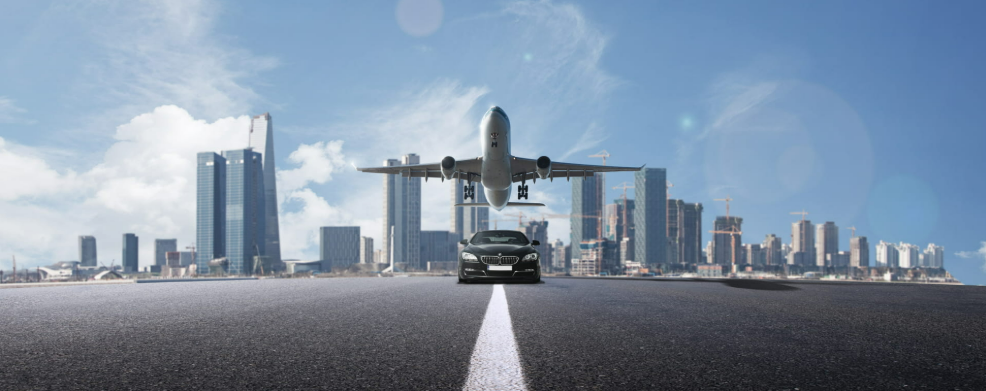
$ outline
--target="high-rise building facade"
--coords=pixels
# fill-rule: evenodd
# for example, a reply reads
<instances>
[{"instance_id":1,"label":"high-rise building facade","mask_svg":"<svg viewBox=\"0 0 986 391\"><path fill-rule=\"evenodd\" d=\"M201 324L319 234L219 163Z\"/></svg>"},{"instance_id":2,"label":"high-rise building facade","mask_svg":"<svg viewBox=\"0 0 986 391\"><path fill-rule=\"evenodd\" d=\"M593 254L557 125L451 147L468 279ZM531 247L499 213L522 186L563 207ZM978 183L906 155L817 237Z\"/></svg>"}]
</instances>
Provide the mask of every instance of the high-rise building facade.
<instances>
[{"instance_id":1,"label":"high-rise building facade","mask_svg":"<svg viewBox=\"0 0 986 391\"><path fill-rule=\"evenodd\" d=\"M211 273L208 264L211 260L225 256L226 192L226 182L227 162L225 158L218 154L211 152L201 152L197 156L196 227L196 248L195 259L197 273L204 274Z\"/></svg>"},{"instance_id":2,"label":"high-rise building facade","mask_svg":"<svg viewBox=\"0 0 986 391\"><path fill-rule=\"evenodd\" d=\"M264 202L263 206L264 220L264 253L276 266L281 260L279 234L278 207L276 185L274 145L272 119L268 112L252 117L250 132L250 146L255 151L262 153L262 163L264 190Z\"/></svg>"},{"instance_id":3,"label":"high-rise building facade","mask_svg":"<svg viewBox=\"0 0 986 391\"><path fill-rule=\"evenodd\" d=\"M615 199L615 225L614 229L615 233L614 241L620 248L618 256L621 263L632 262L635 256L633 245L633 240L635 233L634 217L635 203L633 199L625 199Z\"/></svg>"},{"instance_id":4,"label":"high-rise building facade","mask_svg":"<svg viewBox=\"0 0 986 391\"><path fill-rule=\"evenodd\" d=\"M812 224L810 220L800 220L792 223L792 231L791 238L792 249L789 255L789 264L795 264L803 266L813 266L817 265L815 258L815 232L812 228Z\"/></svg>"},{"instance_id":5,"label":"high-rise building facade","mask_svg":"<svg viewBox=\"0 0 986 391\"><path fill-rule=\"evenodd\" d=\"M598 181L602 174L596 174L592 176L572 178L572 209L571 218L571 241L573 248L580 248L579 243L595 240L601 238L601 228L598 224L602 221L601 216L603 212L599 207Z\"/></svg>"},{"instance_id":6,"label":"high-rise building facade","mask_svg":"<svg viewBox=\"0 0 986 391\"><path fill-rule=\"evenodd\" d=\"M763 249L761 244L748 244L750 243L744 245L744 254L743 263L753 265L761 265L765 264L765 258Z\"/></svg>"},{"instance_id":7,"label":"high-rise building facade","mask_svg":"<svg viewBox=\"0 0 986 391\"><path fill-rule=\"evenodd\" d=\"M645 168L635 173L634 234L634 261L639 262L643 265L653 265L666 263L667 229L667 187L666 170L662 168Z\"/></svg>"},{"instance_id":8,"label":"high-rise building facade","mask_svg":"<svg viewBox=\"0 0 986 391\"><path fill-rule=\"evenodd\" d=\"M389 262L405 264L407 268L415 270L423 270L420 260L421 204L421 178L406 178L399 175L385 175L384 184L384 241L381 245ZM401 160L389 159L384 162L384 166L394 166L414 164L420 164L420 157L414 153L403 156Z\"/></svg>"},{"instance_id":9,"label":"high-rise building facade","mask_svg":"<svg viewBox=\"0 0 986 391\"><path fill-rule=\"evenodd\" d=\"M614 241L618 241L617 237L618 235L617 231L620 224L619 223L620 216L619 209L620 205L614 203L605 205L604 210L605 219L603 226L603 237L608 240Z\"/></svg>"},{"instance_id":10,"label":"high-rise building facade","mask_svg":"<svg viewBox=\"0 0 986 391\"><path fill-rule=\"evenodd\" d=\"M767 234L761 247L764 254L765 265L783 265L785 262L783 255L781 239L774 234Z\"/></svg>"},{"instance_id":11,"label":"high-rise building facade","mask_svg":"<svg viewBox=\"0 0 986 391\"><path fill-rule=\"evenodd\" d=\"M539 246L535 247L539 252L541 256L540 263L543 271L549 271L552 264L552 254L548 249L549 245L548 232L548 221L538 221L532 220L522 226L522 230L531 242L532 241L537 240L540 244Z\"/></svg>"},{"instance_id":12,"label":"high-rise building facade","mask_svg":"<svg viewBox=\"0 0 986 391\"><path fill-rule=\"evenodd\" d=\"M467 182L456 180L450 182L452 202L451 211L452 211L451 220L451 231L459 240L466 239L470 239L475 233L488 230L489 224L489 207L456 207L455 204L465 202L464 197L464 188ZM482 184L474 181L476 198L474 202L483 203L487 202Z\"/></svg>"},{"instance_id":13,"label":"high-rise building facade","mask_svg":"<svg viewBox=\"0 0 986 391\"><path fill-rule=\"evenodd\" d=\"M742 231L742 218L734 216L717 216L714 225L714 230L722 232L736 232L735 234L731 233L717 233L713 234L713 258L712 263L722 265L732 265L734 257L737 265L741 264L743 247L741 234L738 233Z\"/></svg>"},{"instance_id":14,"label":"high-rise building facade","mask_svg":"<svg viewBox=\"0 0 986 391\"><path fill-rule=\"evenodd\" d=\"M320 259L322 262L322 270L330 270L334 271L347 269L350 266L360 262L360 227L356 226L332 226L330 227L321 227L319 233Z\"/></svg>"},{"instance_id":15,"label":"high-rise building facade","mask_svg":"<svg viewBox=\"0 0 986 391\"><path fill-rule=\"evenodd\" d=\"M93 267L98 266L96 240L94 236L79 236L79 256L80 266L86 266Z\"/></svg>"},{"instance_id":16,"label":"high-rise building facade","mask_svg":"<svg viewBox=\"0 0 986 391\"><path fill-rule=\"evenodd\" d=\"M154 249L155 255L155 260L154 265L158 266L162 266L167 265L166 253L171 252L177 252L177 239L155 239Z\"/></svg>"},{"instance_id":17,"label":"high-rise building facade","mask_svg":"<svg viewBox=\"0 0 986 391\"><path fill-rule=\"evenodd\" d=\"M895 268L899 267L897 246L892 243L885 242L881 240L875 247L876 251L876 267L886 267Z\"/></svg>"},{"instance_id":18,"label":"high-rise building facade","mask_svg":"<svg viewBox=\"0 0 986 391\"><path fill-rule=\"evenodd\" d=\"M822 267L827 266L837 266L826 261L834 255L838 253L838 228L834 222L827 222L816 225L816 231L815 256L816 266Z\"/></svg>"},{"instance_id":19,"label":"high-rise building facade","mask_svg":"<svg viewBox=\"0 0 986 391\"><path fill-rule=\"evenodd\" d=\"M566 268L565 262L566 260L566 247L560 239L556 239L553 243L552 268L557 271L564 271Z\"/></svg>"},{"instance_id":20,"label":"high-rise building facade","mask_svg":"<svg viewBox=\"0 0 986 391\"><path fill-rule=\"evenodd\" d=\"M855 267L869 267L869 248L867 239L864 235L851 238L850 243L850 266Z\"/></svg>"},{"instance_id":21,"label":"high-rise building facade","mask_svg":"<svg viewBox=\"0 0 986 391\"><path fill-rule=\"evenodd\" d=\"M421 263L426 266L428 262L452 262L457 260L457 249L458 251L457 241L458 235L448 231L421 231L420 241L421 247L420 251Z\"/></svg>"},{"instance_id":22,"label":"high-rise building facade","mask_svg":"<svg viewBox=\"0 0 986 391\"><path fill-rule=\"evenodd\" d=\"M898 267L903 268L911 268L918 267L920 263L919 262L920 248L916 245L901 242L897 247L898 255Z\"/></svg>"},{"instance_id":23,"label":"high-rise building facade","mask_svg":"<svg viewBox=\"0 0 986 391\"><path fill-rule=\"evenodd\" d=\"M364 236L360 238L360 263L368 264L376 262L374 258L374 245L373 238Z\"/></svg>"},{"instance_id":24,"label":"high-rise building facade","mask_svg":"<svg viewBox=\"0 0 986 391\"><path fill-rule=\"evenodd\" d=\"M228 274L252 274L256 261L265 254L265 192L262 164L262 155L249 149L224 151L227 162L226 187L226 254Z\"/></svg>"},{"instance_id":25,"label":"high-rise building facade","mask_svg":"<svg viewBox=\"0 0 986 391\"><path fill-rule=\"evenodd\" d=\"M122 265L125 273L133 273L138 272L139 266L139 248L138 237L132 233L123 234L122 259Z\"/></svg>"},{"instance_id":26,"label":"high-rise building facade","mask_svg":"<svg viewBox=\"0 0 986 391\"><path fill-rule=\"evenodd\" d=\"M923 266L931 268L943 268L943 262L944 248L941 246L937 246L933 243L930 243L924 253L925 255L925 263Z\"/></svg>"},{"instance_id":27,"label":"high-rise building facade","mask_svg":"<svg viewBox=\"0 0 986 391\"><path fill-rule=\"evenodd\" d=\"M701 219L703 208L701 203L685 203L684 201L671 199L668 203L668 213L667 217L668 225L667 233L670 245L674 247L669 250L669 263L675 263L696 264L701 262L702 244L701 246L702 230Z\"/></svg>"}]
</instances>

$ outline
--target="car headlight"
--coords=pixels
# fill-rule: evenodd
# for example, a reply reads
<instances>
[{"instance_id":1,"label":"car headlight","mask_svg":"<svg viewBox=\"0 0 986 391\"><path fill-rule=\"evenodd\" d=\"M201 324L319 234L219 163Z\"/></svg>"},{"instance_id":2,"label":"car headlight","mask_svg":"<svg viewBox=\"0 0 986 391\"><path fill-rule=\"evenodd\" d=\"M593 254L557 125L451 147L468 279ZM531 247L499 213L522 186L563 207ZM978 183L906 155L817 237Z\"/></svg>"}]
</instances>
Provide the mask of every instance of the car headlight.
<instances>
[{"instance_id":1,"label":"car headlight","mask_svg":"<svg viewBox=\"0 0 986 391\"><path fill-rule=\"evenodd\" d=\"M467 252L463 252L461 255L462 260L466 262L479 262L478 258L473 254Z\"/></svg>"},{"instance_id":2,"label":"car headlight","mask_svg":"<svg viewBox=\"0 0 986 391\"><path fill-rule=\"evenodd\" d=\"M530 253L524 257L522 261L534 261L538 260L538 253Z\"/></svg>"}]
</instances>

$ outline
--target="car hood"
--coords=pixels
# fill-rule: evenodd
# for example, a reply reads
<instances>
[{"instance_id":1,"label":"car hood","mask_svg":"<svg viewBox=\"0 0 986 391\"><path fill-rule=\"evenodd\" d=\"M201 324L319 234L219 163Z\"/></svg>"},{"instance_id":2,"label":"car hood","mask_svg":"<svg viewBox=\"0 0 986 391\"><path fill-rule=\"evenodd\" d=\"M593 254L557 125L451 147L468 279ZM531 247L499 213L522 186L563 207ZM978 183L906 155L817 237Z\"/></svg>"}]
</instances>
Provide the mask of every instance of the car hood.
<instances>
[{"instance_id":1,"label":"car hood","mask_svg":"<svg viewBox=\"0 0 986 391\"><path fill-rule=\"evenodd\" d=\"M507 255L526 254L534 251L534 249L528 245L498 244L485 244L481 245L468 245L463 251L469 252L478 255L494 255L502 253L502 254Z\"/></svg>"}]
</instances>

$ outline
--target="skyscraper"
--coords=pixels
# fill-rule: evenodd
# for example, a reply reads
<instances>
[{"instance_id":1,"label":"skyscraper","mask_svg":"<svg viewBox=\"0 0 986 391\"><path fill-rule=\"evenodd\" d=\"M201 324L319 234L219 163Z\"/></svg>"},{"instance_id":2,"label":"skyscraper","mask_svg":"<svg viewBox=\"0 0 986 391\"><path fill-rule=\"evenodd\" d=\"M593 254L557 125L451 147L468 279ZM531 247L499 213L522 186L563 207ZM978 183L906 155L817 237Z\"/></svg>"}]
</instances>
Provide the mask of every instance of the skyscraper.
<instances>
[{"instance_id":1,"label":"skyscraper","mask_svg":"<svg viewBox=\"0 0 986 391\"><path fill-rule=\"evenodd\" d=\"M197 268L197 273L204 274L210 273L208 264L212 259L224 257L226 234L225 230L226 218L226 178L227 162L225 158L218 154L211 152L203 152L197 154L197 186L196 209L196 246L195 261Z\"/></svg>"},{"instance_id":2,"label":"skyscraper","mask_svg":"<svg viewBox=\"0 0 986 391\"><path fill-rule=\"evenodd\" d=\"M810 220L800 220L792 223L792 250L789 256L790 258L788 263L804 266L816 266L815 255L815 240L814 236L815 232L812 228L812 224Z\"/></svg>"},{"instance_id":3,"label":"skyscraper","mask_svg":"<svg viewBox=\"0 0 986 391\"><path fill-rule=\"evenodd\" d=\"M734 257L737 265L741 264L741 256L743 249L741 234L719 233L713 235L713 258L712 263L722 265L732 265ZM718 216L714 222L714 230L725 232L741 232L743 218L734 216Z\"/></svg>"},{"instance_id":4,"label":"skyscraper","mask_svg":"<svg viewBox=\"0 0 986 391\"><path fill-rule=\"evenodd\" d=\"M885 267L894 268L899 267L897 247L892 243L885 242L881 240L876 246L876 267Z\"/></svg>"},{"instance_id":5,"label":"skyscraper","mask_svg":"<svg viewBox=\"0 0 986 391\"><path fill-rule=\"evenodd\" d=\"M532 220L522 226L522 228L525 234L531 241L538 240L541 245L536 247L541 256L540 262L542 267L542 271L549 271L551 266L552 256L551 252L548 250L549 246L548 231L548 221L538 221Z\"/></svg>"},{"instance_id":6,"label":"skyscraper","mask_svg":"<svg viewBox=\"0 0 986 391\"><path fill-rule=\"evenodd\" d=\"M451 232L458 237L456 241L464 239L470 239L475 233L488 230L489 222L489 207L456 207L455 204L464 202L463 193L463 189L465 185L465 181L453 180L450 184L452 206L451 207ZM487 202L482 184L478 182L474 182L476 187L476 198L475 202Z\"/></svg>"},{"instance_id":7,"label":"skyscraper","mask_svg":"<svg viewBox=\"0 0 986 391\"><path fill-rule=\"evenodd\" d=\"M177 252L177 239L155 239L154 252L155 250L155 260L154 265L158 266L162 266L167 265L166 253L171 252Z\"/></svg>"},{"instance_id":8,"label":"skyscraper","mask_svg":"<svg viewBox=\"0 0 986 391\"><path fill-rule=\"evenodd\" d=\"M373 238L364 236L360 238L360 263L368 264L375 263L374 256L374 251Z\"/></svg>"},{"instance_id":9,"label":"skyscraper","mask_svg":"<svg viewBox=\"0 0 986 391\"><path fill-rule=\"evenodd\" d=\"M265 255L265 192L262 165L262 155L250 149L223 151L227 162L226 195L226 254L228 273L235 274L251 274L254 269L254 260Z\"/></svg>"},{"instance_id":10,"label":"skyscraper","mask_svg":"<svg viewBox=\"0 0 986 391\"><path fill-rule=\"evenodd\" d=\"M320 227L320 259L323 264L323 270L344 270L353 264L360 262L360 227L356 226L332 226L332 227Z\"/></svg>"},{"instance_id":11,"label":"skyscraper","mask_svg":"<svg viewBox=\"0 0 986 391\"><path fill-rule=\"evenodd\" d=\"M635 228L634 241L635 261L645 265L652 265L665 263L667 240L667 189L666 170L662 168L645 168L635 173L635 190L634 221Z\"/></svg>"},{"instance_id":12,"label":"skyscraper","mask_svg":"<svg viewBox=\"0 0 986 391\"><path fill-rule=\"evenodd\" d=\"M566 247L560 239L556 239L553 243L552 248L553 250L552 259L553 257L551 266L553 270L565 270L566 266Z\"/></svg>"},{"instance_id":13,"label":"skyscraper","mask_svg":"<svg viewBox=\"0 0 986 391\"><path fill-rule=\"evenodd\" d=\"M398 175L385 175L384 184L384 241L381 245L385 252L386 262L403 263L410 269L423 270L423 265L420 264L421 201L421 178L405 178ZM403 155L402 160L390 159L384 162L385 166L420 164L420 157L415 154Z\"/></svg>"},{"instance_id":14,"label":"skyscraper","mask_svg":"<svg viewBox=\"0 0 986 391\"><path fill-rule=\"evenodd\" d=\"M869 267L869 248L866 236L851 237L850 244L850 266L855 267Z\"/></svg>"},{"instance_id":15,"label":"skyscraper","mask_svg":"<svg viewBox=\"0 0 986 391\"><path fill-rule=\"evenodd\" d=\"M458 236L450 231L421 231L421 238L420 243L421 247L420 252L421 262L425 270L428 262L452 262L457 260L457 241Z\"/></svg>"},{"instance_id":16,"label":"skyscraper","mask_svg":"<svg viewBox=\"0 0 986 391\"><path fill-rule=\"evenodd\" d=\"M125 273L134 273L138 271L139 267L139 257L138 259L139 250L138 237L132 233L123 234L122 258L122 265Z\"/></svg>"},{"instance_id":17,"label":"skyscraper","mask_svg":"<svg viewBox=\"0 0 986 391\"><path fill-rule=\"evenodd\" d=\"M277 199L275 169L275 160L272 121L269 113L253 116L251 123L250 132L250 146L255 151L262 153L263 161L264 205L263 203L265 224L264 239L264 256L268 257L273 264L278 265L281 260L279 236L278 206Z\"/></svg>"},{"instance_id":18,"label":"skyscraper","mask_svg":"<svg viewBox=\"0 0 986 391\"><path fill-rule=\"evenodd\" d=\"M765 263L767 265L782 265L786 262L783 257L782 246L782 240L774 234L768 234L765 239L762 245L762 249L764 253Z\"/></svg>"},{"instance_id":19,"label":"skyscraper","mask_svg":"<svg viewBox=\"0 0 986 391\"><path fill-rule=\"evenodd\" d=\"M572 189L571 237L572 249L579 249L580 243L601 238L601 231L599 225L602 211L599 207L598 193L599 189L597 181L602 174L596 174L585 178L577 177L571 179Z\"/></svg>"},{"instance_id":20,"label":"skyscraper","mask_svg":"<svg viewBox=\"0 0 986 391\"><path fill-rule=\"evenodd\" d=\"M941 246L937 246L933 243L930 243L924 253L926 260L924 266L931 268L943 268L943 260L944 248Z\"/></svg>"},{"instance_id":21,"label":"skyscraper","mask_svg":"<svg viewBox=\"0 0 986 391\"><path fill-rule=\"evenodd\" d=\"M91 236L79 236L79 256L80 266L90 266L92 267L97 266L97 250L95 237Z\"/></svg>"},{"instance_id":22,"label":"skyscraper","mask_svg":"<svg viewBox=\"0 0 986 391\"><path fill-rule=\"evenodd\" d=\"M838 266L826 261L831 257L838 254L838 227L832 222L816 225L816 229L815 258L816 266L822 267L827 266Z\"/></svg>"},{"instance_id":23,"label":"skyscraper","mask_svg":"<svg viewBox=\"0 0 986 391\"><path fill-rule=\"evenodd\" d=\"M668 203L668 226L667 233L670 243L674 248L669 251L669 262L676 263L685 263L696 264L700 262L702 249L701 243L702 233L701 217L703 208L701 203L685 203L684 201L671 199Z\"/></svg>"}]
</instances>

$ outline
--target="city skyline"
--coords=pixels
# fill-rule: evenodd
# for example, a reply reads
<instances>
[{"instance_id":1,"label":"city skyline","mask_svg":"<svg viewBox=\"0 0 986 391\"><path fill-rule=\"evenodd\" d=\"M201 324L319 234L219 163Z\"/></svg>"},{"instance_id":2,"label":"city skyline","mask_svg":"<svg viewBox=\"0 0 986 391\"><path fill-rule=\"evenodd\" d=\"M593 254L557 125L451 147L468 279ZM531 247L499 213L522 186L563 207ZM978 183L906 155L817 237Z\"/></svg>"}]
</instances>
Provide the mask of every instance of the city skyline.
<instances>
[{"instance_id":1,"label":"city skyline","mask_svg":"<svg viewBox=\"0 0 986 391\"><path fill-rule=\"evenodd\" d=\"M15 77L0 82L0 126L4 126L2 153L16 170L4 170L4 180L24 184L0 196L0 209L8 221L33 232L0 232L0 251L16 254L25 266L77 258L76 236L94 235L107 265L120 253L119 234L131 231L145 238L177 238L182 246L194 242L195 152L243 149L252 116L267 111L279 113L274 149L282 252L288 258L316 258L318 227L328 223L358 225L380 242L379 210L363 211L358 205L382 203L378 182L361 179L347 168L414 151L425 161L439 161L434 151L449 149L467 156L476 152L473 130L482 111L496 103L510 111L512 120L530 130L516 146L519 155L548 156L599 164L588 156L605 147L611 164L638 163L667 168L676 198L705 204L707 216L724 215L724 206L710 201L728 194L734 197L733 214L745 217L744 235L759 240L771 232L787 239L788 212L807 208L813 221L832 221L841 227L855 226L871 240L944 245L949 268L968 283L986 283L982 245L986 235L965 217L986 212L974 197L980 187L971 168L984 165L974 147L983 143L968 109L980 103L977 54L944 30L917 29L926 17L942 17L971 32L983 29L958 8L898 4L890 14L879 4L862 4L844 21L827 18L839 5L755 2L704 9L695 4L638 4L635 12L579 2L517 2L449 5L442 25L429 37L406 35L395 22L393 4L319 4L302 13L297 5L252 4L268 24L299 17L298 23L316 23L321 36L346 36L365 31L355 42L327 41L323 52L284 42L304 42L311 37L291 30L259 29L235 23L245 5L209 1L177 5L178 13L165 12L153 3L49 9L43 1L12 10L13 23L7 25L14 50L2 54ZM570 209L570 188L555 182L532 191L531 200L550 204L549 213L564 214ZM422 186L423 210L446 208L448 189ZM423 214L422 230L448 229L448 212ZM567 233L568 219L550 219L552 232ZM140 248L142 266L153 260L153 245ZM147 15L151 23L133 30L134 15ZM607 184L633 180L631 175L612 175ZM849 234L841 232L839 249L849 248ZM945 148L928 160L928 145ZM889 140L893 148L876 147L873 140ZM605 200L615 199L618 192L608 187ZM359 24L341 15L362 14ZM187 34L188 40L155 40ZM400 73L382 64L402 63ZM489 42L482 49L467 42ZM806 26L819 34L800 34Z\"/></svg>"}]
</instances>

